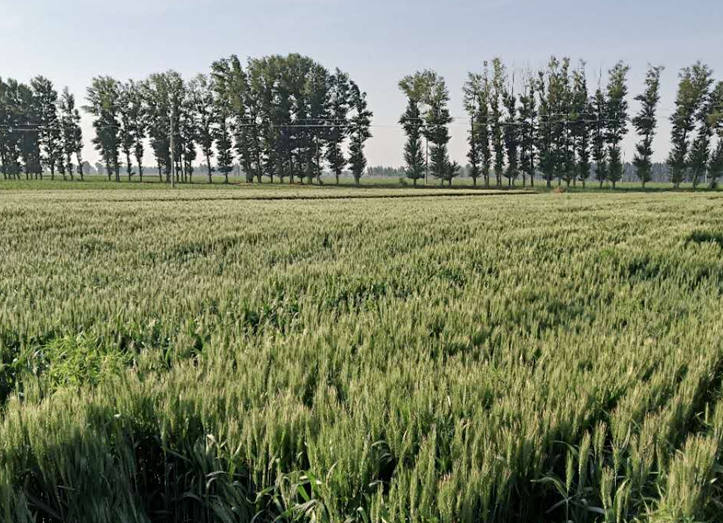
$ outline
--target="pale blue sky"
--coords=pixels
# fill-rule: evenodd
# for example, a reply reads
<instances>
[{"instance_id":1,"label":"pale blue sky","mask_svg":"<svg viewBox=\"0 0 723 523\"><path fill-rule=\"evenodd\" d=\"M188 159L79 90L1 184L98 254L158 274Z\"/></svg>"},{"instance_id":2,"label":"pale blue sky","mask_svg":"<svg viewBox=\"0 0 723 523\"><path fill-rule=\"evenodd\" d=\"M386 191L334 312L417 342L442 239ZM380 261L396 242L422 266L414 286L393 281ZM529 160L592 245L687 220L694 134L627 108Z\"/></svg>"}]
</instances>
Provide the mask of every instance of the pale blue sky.
<instances>
[{"instance_id":1,"label":"pale blue sky","mask_svg":"<svg viewBox=\"0 0 723 523\"><path fill-rule=\"evenodd\" d=\"M377 126L367 148L370 164L400 165L403 134L395 124L404 108L404 99L397 89L398 78L419 68L433 68L446 77L452 95L451 114L462 117L461 86L469 70L481 70L483 60L498 56L517 70L542 67L551 54L587 60L591 86L595 86L598 69L606 70L620 58L630 64L631 109L638 109L632 98L640 90L647 62L665 65L660 116L669 116L674 100L677 71L700 58L714 69L719 80L723 78L723 0L456 0L440 1L364 0L129 0L114 2L98 0L0 0L0 75L26 81L38 73L50 77L59 88L66 85L81 98L93 75L106 74L122 79L140 79L152 72L175 69L187 76L206 71L212 60L234 53L242 57L293 52L308 54L330 68L337 66L349 72L368 93ZM451 151L453 158L464 162L466 126L453 125ZM669 126L663 121L656 144L658 160L667 154ZM97 158L88 142L84 155L93 162ZM631 159L633 136L627 140L626 156ZM91 132L86 121L86 136Z\"/></svg>"}]
</instances>

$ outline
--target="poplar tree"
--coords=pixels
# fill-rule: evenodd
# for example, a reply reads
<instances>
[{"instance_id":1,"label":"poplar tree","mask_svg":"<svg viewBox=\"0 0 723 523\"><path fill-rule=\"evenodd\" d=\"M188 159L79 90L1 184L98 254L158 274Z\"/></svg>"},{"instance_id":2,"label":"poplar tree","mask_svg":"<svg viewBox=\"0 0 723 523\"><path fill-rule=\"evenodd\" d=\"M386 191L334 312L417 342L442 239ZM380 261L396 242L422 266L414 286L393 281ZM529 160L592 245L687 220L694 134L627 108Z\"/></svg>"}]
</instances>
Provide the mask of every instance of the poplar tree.
<instances>
[{"instance_id":1,"label":"poplar tree","mask_svg":"<svg viewBox=\"0 0 723 523\"><path fill-rule=\"evenodd\" d=\"M366 97L366 93L362 92L358 86L354 81L350 81L350 97L353 114L350 120L350 131L349 162L356 185L360 185L360 180L364 173L367 163L364 153L365 142L372 137L370 129L373 114L368 108Z\"/></svg>"},{"instance_id":2,"label":"poplar tree","mask_svg":"<svg viewBox=\"0 0 723 523\"><path fill-rule=\"evenodd\" d=\"M54 179L56 168L61 167L63 175L65 170L61 165L63 161L62 141L58 115L58 94L51 81L44 77L38 76L31 80L31 87L38 104L40 131L39 138L44 162L51 172L51 179Z\"/></svg>"},{"instance_id":3,"label":"poplar tree","mask_svg":"<svg viewBox=\"0 0 723 523\"><path fill-rule=\"evenodd\" d=\"M519 174L519 131L517 119L517 99L514 93L514 75L511 84L503 90L503 103L506 110L504 125L504 140L507 158L507 167L505 171L505 176L508 180L508 185L513 186Z\"/></svg>"},{"instance_id":4,"label":"poplar tree","mask_svg":"<svg viewBox=\"0 0 723 523\"><path fill-rule=\"evenodd\" d=\"M329 77L329 85L328 98L329 106L328 115L330 119L325 157L331 170L335 174L336 184L339 185L341 175L348 163L343 150L344 143L349 134L349 125L348 116L350 108L350 79L348 74L343 72L337 68L334 74Z\"/></svg>"},{"instance_id":5,"label":"poplar tree","mask_svg":"<svg viewBox=\"0 0 723 523\"><path fill-rule=\"evenodd\" d=\"M529 176L531 186L534 187L534 177L536 169L537 154L535 149L537 138L536 128L537 122L536 87L536 83L530 74L524 81L523 91L520 97L519 115L518 119L520 126L520 162L522 174L522 181L523 187L526 186L526 178Z\"/></svg>"},{"instance_id":6,"label":"poplar tree","mask_svg":"<svg viewBox=\"0 0 723 523\"><path fill-rule=\"evenodd\" d=\"M60 123L62 131L62 148L64 153L66 165L66 170L69 174L72 181L74 177L74 172L73 157L78 165L74 166L82 181L84 177L83 169L82 150L82 130L80 124L81 117L76 104L75 98L66 87L62 93L59 106L60 118Z\"/></svg>"},{"instance_id":7,"label":"poplar tree","mask_svg":"<svg viewBox=\"0 0 723 523\"><path fill-rule=\"evenodd\" d=\"M211 159L213 157L214 135L214 130L216 119L214 104L214 98L209 79L206 75L199 74L189 83L189 95L197 116L198 131L198 142L205 160L206 164L208 179L208 183L212 183L213 169Z\"/></svg>"},{"instance_id":8,"label":"poplar tree","mask_svg":"<svg viewBox=\"0 0 723 523\"><path fill-rule=\"evenodd\" d=\"M15 92L14 103L14 108L16 112L16 124L24 130L16 133L18 137L19 153L22 160L22 166L27 179L42 177L40 138L42 130L38 131L38 126L41 125L43 108L38 98L31 88L24 84L19 83Z\"/></svg>"},{"instance_id":9,"label":"poplar tree","mask_svg":"<svg viewBox=\"0 0 723 523\"><path fill-rule=\"evenodd\" d=\"M87 90L87 99L88 105L84 106L85 110L94 116L93 125L96 135L93 142L104 163L109 180L114 173L116 181L120 181L119 149L120 145L119 128L119 84L117 80L107 76L100 76L93 79L91 85Z\"/></svg>"},{"instance_id":10,"label":"poplar tree","mask_svg":"<svg viewBox=\"0 0 723 523\"><path fill-rule=\"evenodd\" d=\"M711 72L708 66L698 62L691 67L684 67L679 74L679 82L675 104L675 110L670 119L672 125L671 136L671 149L668 159L671 181L676 189L679 188L681 182L686 179L689 166L690 136L695 128L696 116L699 112L704 101L705 88L709 83Z\"/></svg>"},{"instance_id":11,"label":"poplar tree","mask_svg":"<svg viewBox=\"0 0 723 523\"><path fill-rule=\"evenodd\" d=\"M575 179L580 181L584 189L585 184L591 173L590 151L591 135L591 121L589 96L585 68L585 62L581 62L579 67L573 73L573 87L571 109L571 128L573 143L576 159L575 169L576 173Z\"/></svg>"},{"instance_id":12,"label":"poplar tree","mask_svg":"<svg viewBox=\"0 0 723 523\"><path fill-rule=\"evenodd\" d=\"M709 68L703 67L696 80L698 90L700 98L699 104L695 116L696 136L692 143L689 158L690 173L693 189L697 188L701 178L705 176L708 166L710 151L710 147L713 131L712 126L713 122L711 118L713 111L713 102L711 96L710 89L713 84L712 72Z\"/></svg>"},{"instance_id":13,"label":"poplar tree","mask_svg":"<svg viewBox=\"0 0 723 523\"><path fill-rule=\"evenodd\" d=\"M10 78L5 82L0 81L0 113L3 125L0 136L0 150L3 174L7 179L20 179L21 167L21 157L23 145L22 132L18 132L17 127L24 125L24 118L20 109L22 105L21 84L15 80Z\"/></svg>"},{"instance_id":14,"label":"poplar tree","mask_svg":"<svg viewBox=\"0 0 723 523\"><path fill-rule=\"evenodd\" d=\"M170 100L168 75L164 73L156 73L151 75L142 85L143 98L145 102L145 108L147 131L157 167L160 182L164 182L164 173L167 182L170 182L171 165L170 144Z\"/></svg>"},{"instance_id":15,"label":"poplar tree","mask_svg":"<svg viewBox=\"0 0 723 523\"><path fill-rule=\"evenodd\" d=\"M709 187L714 190L718 185L718 180L723 174L723 80L717 83L712 95L712 105L711 122L716 138L716 144L712 152L708 167Z\"/></svg>"},{"instance_id":16,"label":"poplar tree","mask_svg":"<svg viewBox=\"0 0 723 523\"><path fill-rule=\"evenodd\" d=\"M482 86L482 90L480 94L479 109L479 114L476 127L477 131L476 135L480 152L481 164L481 172L486 188L489 188L490 180L490 172L492 160L492 151L490 145L490 140L491 136L490 129L490 110L489 106L490 88L488 64L485 60Z\"/></svg>"},{"instance_id":17,"label":"poplar tree","mask_svg":"<svg viewBox=\"0 0 723 523\"><path fill-rule=\"evenodd\" d=\"M614 190L616 183L622 179L623 169L622 154L620 144L627 132L628 104L626 97L628 92L627 83L627 75L630 67L619 61L609 72L609 78L607 90L607 114L606 137L608 144L608 152L610 161L608 177Z\"/></svg>"},{"instance_id":18,"label":"poplar tree","mask_svg":"<svg viewBox=\"0 0 723 523\"><path fill-rule=\"evenodd\" d=\"M430 173L442 182L448 180L450 184L453 177L448 152L448 145L450 138L448 126L452 119L448 108L449 94L445 80L435 72L425 71L424 82L426 88L424 92L425 102L428 108L426 115L426 132L430 145Z\"/></svg>"},{"instance_id":19,"label":"poplar tree","mask_svg":"<svg viewBox=\"0 0 723 523\"><path fill-rule=\"evenodd\" d=\"M424 125L422 113L420 107L420 103L415 94L401 87L402 82L400 82L400 86L407 96L407 106L405 111L399 121L407 137L404 147L405 174L407 178L412 180L416 188L418 180L424 178L425 173L424 156L422 142L422 137Z\"/></svg>"},{"instance_id":20,"label":"poplar tree","mask_svg":"<svg viewBox=\"0 0 723 523\"><path fill-rule=\"evenodd\" d=\"M120 148L125 159L126 171L129 183L132 179L133 174L133 164L131 158L132 151L135 143L132 118L131 116L132 106L132 99L131 88L129 82L124 84L119 84L119 98L118 109L120 126L119 133Z\"/></svg>"},{"instance_id":21,"label":"poplar tree","mask_svg":"<svg viewBox=\"0 0 723 523\"><path fill-rule=\"evenodd\" d=\"M469 73L468 78L463 87L464 106L470 120L470 126L468 136L468 143L469 149L467 155L469 162L468 176L472 178L474 187L477 187L477 180L481 174L482 151L480 145L480 123L481 104L487 101L483 98L484 80L482 75L474 73Z\"/></svg>"},{"instance_id":22,"label":"poplar tree","mask_svg":"<svg viewBox=\"0 0 723 523\"><path fill-rule=\"evenodd\" d=\"M491 88L489 95L490 115L490 122L492 146L494 153L494 170L496 181L498 187L502 185L502 178L504 171L504 154L505 156L502 122L501 104L506 76L505 67L500 58L494 58L492 63L493 73Z\"/></svg>"},{"instance_id":23,"label":"poplar tree","mask_svg":"<svg viewBox=\"0 0 723 523\"><path fill-rule=\"evenodd\" d=\"M602 88L599 85L591 102L591 106L593 118L592 141L592 154L595 165L595 177L601 189L604 183L608 178L608 156L606 146L606 139L607 99Z\"/></svg>"},{"instance_id":24,"label":"poplar tree","mask_svg":"<svg viewBox=\"0 0 723 523\"><path fill-rule=\"evenodd\" d=\"M216 125L213 131L213 138L216 144L218 170L224 177L224 183L229 183L228 175L233 169L232 116L233 112L230 100L229 85L230 68L227 58L212 63L211 86L214 102L214 112L216 116Z\"/></svg>"},{"instance_id":25,"label":"poplar tree","mask_svg":"<svg viewBox=\"0 0 723 523\"><path fill-rule=\"evenodd\" d=\"M637 175L641 182L643 189L652 178L652 156L653 152L652 145L657 125L656 112L660 99L660 77L664 68L660 66L653 66L649 65L646 73L645 90L634 99L640 103L640 109L637 115L633 118L632 123L641 139L636 145L636 152L633 162Z\"/></svg>"}]
</instances>

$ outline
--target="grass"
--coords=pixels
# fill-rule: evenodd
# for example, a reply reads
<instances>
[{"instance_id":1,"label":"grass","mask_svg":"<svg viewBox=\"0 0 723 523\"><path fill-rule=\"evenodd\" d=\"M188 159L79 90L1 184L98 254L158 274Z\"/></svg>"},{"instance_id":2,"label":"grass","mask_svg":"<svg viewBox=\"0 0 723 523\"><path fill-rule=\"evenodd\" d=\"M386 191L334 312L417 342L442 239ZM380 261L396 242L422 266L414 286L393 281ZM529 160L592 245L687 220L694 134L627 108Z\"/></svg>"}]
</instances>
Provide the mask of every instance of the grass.
<instances>
[{"instance_id":1,"label":"grass","mask_svg":"<svg viewBox=\"0 0 723 523\"><path fill-rule=\"evenodd\" d=\"M47 174L43 180L0 180L0 194L4 191L31 190L68 190L72 191L93 189L138 190L166 190L170 188L168 184L160 182L157 175L145 175L143 183L139 182L136 175L130 183L126 175L122 176L120 182L109 181L105 175L87 175L83 182L78 179L65 181L57 177L52 181ZM351 177L341 177L338 187L333 178L328 175L322 178L323 188L331 190L350 189L358 190L388 188L402 188L412 190L469 189L484 190L483 180L478 180L477 186L473 187L473 179L466 177L460 177L454 180L451 188L440 186L440 181L430 177L427 185L420 179L417 187L413 187L410 180L392 177L364 176L359 187ZM176 190L231 190L241 188L251 190L270 189L274 190L319 191L319 186L317 182L302 185L298 183L290 184L288 178L282 183L276 178L273 183L266 177L262 179L262 183L247 183L243 177L229 176L229 183L225 185L223 176L214 175L212 184L207 183L206 175L196 175L190 183L176 184ZM679 189L674 189L671 183L649 182L644 189L639 182L619 182L614 192L693 192L692 183L682 183ZM585 189L579 184L567 188L563 182L562 187L569 192L612 192L611 184L606 183L601 189L596 181L588 180ZM522 185L521 180L517 180L513 189L520 190L534 190L538 192L549 192L544 180L536 179L534 188ZM704 183L698 186L697 192L711 192ZM506 190L510 188L505 178L501 189ZM559 186L558 181L552 181L551 190ZM490 189L496 189L495 180L491 180Z\"/></svg>"},{"instance_id":2,"label":"grass","mask_svg":"<svg viewBox=\"0 0 723 523\"><path fill-rule=\"evenodd\" d=\"M712 521L720 518L723 348L723 193L604 192L524 194L419 190L407 198L361 198L355 188L313 188L318 199L307 198L305 189L257 188L193 189L166 191L7 190L0 200L0 499L0 521L205 521L514 522ZM413 192L390 187L363 194L382 196Z\"/></svg>"}]
</instances>

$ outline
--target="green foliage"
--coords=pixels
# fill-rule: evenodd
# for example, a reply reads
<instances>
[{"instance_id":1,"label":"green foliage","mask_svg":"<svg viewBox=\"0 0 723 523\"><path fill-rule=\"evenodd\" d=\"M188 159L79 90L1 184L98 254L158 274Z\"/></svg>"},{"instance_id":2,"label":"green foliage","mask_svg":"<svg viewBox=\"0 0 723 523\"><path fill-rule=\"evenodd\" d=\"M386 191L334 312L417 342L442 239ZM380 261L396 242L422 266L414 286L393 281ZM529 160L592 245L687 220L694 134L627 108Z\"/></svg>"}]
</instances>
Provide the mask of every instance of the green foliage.
<instances>
[{"instance_id":1,"label":"green foliage","mask_svg":"<svg viewBox=\"0 0 723 523\"><path fill-rule=\"evenodd\" d=\"M66 336L52 340L41 348L42 365L47 367L47 379L50 385L56 387L90 385L97 385L121 374L131 362L132 355L116 348L104 347L102 340L95 340L83 334L73 336Z\"/></svg>"},{"instance_id":2,"label":"green foliage","mask_svg":"<svg viewBox=\"0 0 723 523\"><path fill-rule=\"evenodd\" d=\"M622 179L623 169L622 153L620 143L627 133L628 107L627 95L628 91L627 82L627 75L630 67L619 61L609 72L606 99L606 139L608 143L608 154L609 162L607 176L613 187Z\"/></svg>"},{"instance_id":3,"label":"green foliage","mask_svg":"<svg viewBox=\"0 0 723 523\"><path fill-rule=\"evenodd\" d=\"M675 105L675 111L670 118L672 126L671 139L671 150L669 154L668 163L671 169L671 180L676 188L687 178L690 166L691 142L691 133L695 130L696 118L700 116L711 81L712 70L706 65L698 62L691 67L684 67L679 74L679 82ZM704 142L698 142L698 157L701 153L704 146L708 145Z\"/></svg>"},{"instance_id":4,"label":"green foliage","mask_svg":"<svg viewBox=\"0 0 723 523\"><path fill-rule=\"evenodd\" d=\"M641 104L640 112L633 118L632 122L637 132L641 136L641 140L636 146L636 154L633 161L637 175L644 186L652 179L652 145L657 125L656 112L660 99L660 77L664 68L660 66L649 66L646 75L644 92L634 98Z\"/></svg>"},{"instance_id":5,"label":"green foliage","mask_svg":"<svg viewBox=\"0 0 723 523\"><path fill-rule=\"evenodd\" d=\"M93 125L96 135L93 141L94 145L105 165L109 181L114 172L116 181L120 181L120 163L119 158L120 136L119 108L120 100L120 83L111 77L101 76L93 79L91 85L87 91L87 98L88 104L83 108L94 117Z\"/></svg>"}]
</instances>

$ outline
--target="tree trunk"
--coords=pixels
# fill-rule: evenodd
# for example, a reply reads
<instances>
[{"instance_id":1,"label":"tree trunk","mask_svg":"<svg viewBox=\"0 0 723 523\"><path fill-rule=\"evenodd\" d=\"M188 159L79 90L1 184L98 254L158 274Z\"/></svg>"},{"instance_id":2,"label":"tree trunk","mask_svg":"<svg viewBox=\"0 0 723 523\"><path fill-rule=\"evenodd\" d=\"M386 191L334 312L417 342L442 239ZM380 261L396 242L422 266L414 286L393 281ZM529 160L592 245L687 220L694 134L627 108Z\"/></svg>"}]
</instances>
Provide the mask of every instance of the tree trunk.
<instances>
[{"instance_id":1,"label":"tree trunk","mask_svg":"<svg viewBox=\"0 0 723 523\"><path fill-rule=\"evenodd\" d=\"M132 165L129 152L127 152L126 155L126 161L127 169L128 181L131 182L132 174Z\"/></svg>"},{"instance_id":2,"label":"tree trunk","mask_svg":"<svg viewBox=\"0 0 723 523\"><path fill-rule=\"evenodd\" d=\"M474 177L473 180L473 187L476 187L477 185L477 177Z\"/></svg>"},{"instance_id":3,"label":"tree trunk","mask_svg":"<svg viewBox=\"0 0 723 523\"><path fill-rule=\"evenodd\" d=\"M413 180L413 186L416 187L417 187L417 184L418 178L415 177Z\"/></svg>"},{"instance_id":4,"label":"tree trunk","mask_svg":"<svg viewBox=\"0 0 723 523\"><path fill-rule=\"evenodd\" d=\"M335 172L336 182L337 187L340 183L340 176L338 172L336 174Z\"/></svg>"}]
</instances>

